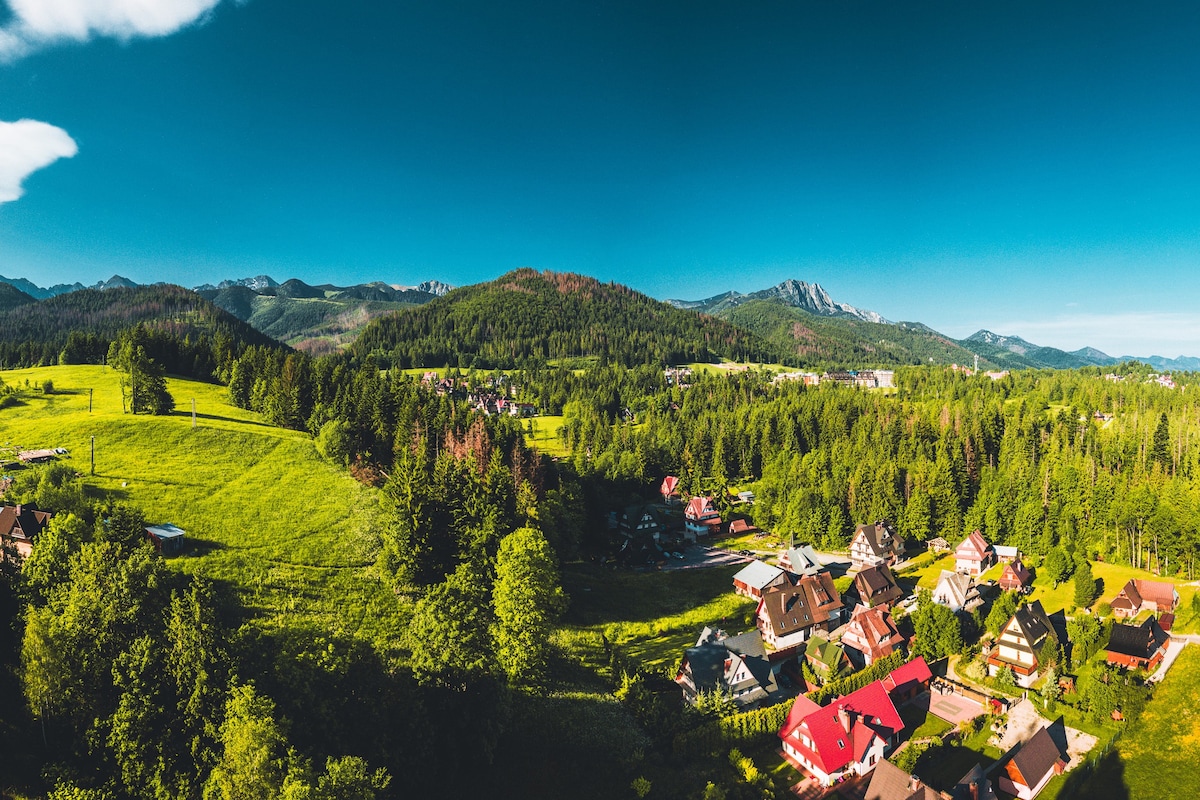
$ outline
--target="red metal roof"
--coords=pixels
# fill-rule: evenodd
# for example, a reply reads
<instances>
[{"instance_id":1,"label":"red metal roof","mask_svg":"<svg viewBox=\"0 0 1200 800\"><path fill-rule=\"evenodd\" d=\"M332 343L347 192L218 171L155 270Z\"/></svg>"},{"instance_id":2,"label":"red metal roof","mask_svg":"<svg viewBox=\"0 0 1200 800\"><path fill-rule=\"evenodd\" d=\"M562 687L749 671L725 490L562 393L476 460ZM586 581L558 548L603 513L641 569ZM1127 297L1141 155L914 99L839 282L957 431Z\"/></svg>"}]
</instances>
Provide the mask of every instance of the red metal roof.
<instances>
[{"instance_id":1,"label":"red metal roof","mask_svg":"<svg viewBox=\"0 0 1200 800\"><path fill-rule=\"evenodd\" d=\"M904 725L882 681L875 681L840 699L806 714L797 713L797 705L811 709L813 702L804 696L798 698L779 737L800 752L827 774L840 771L853 761L860 760L875 738L886 740L903 729ZM812 741L813 747L808 747L795 735L801 728ZM848 734L839 715L843 710L849 714L850 730Z\"/></svg>"}]
</instances>

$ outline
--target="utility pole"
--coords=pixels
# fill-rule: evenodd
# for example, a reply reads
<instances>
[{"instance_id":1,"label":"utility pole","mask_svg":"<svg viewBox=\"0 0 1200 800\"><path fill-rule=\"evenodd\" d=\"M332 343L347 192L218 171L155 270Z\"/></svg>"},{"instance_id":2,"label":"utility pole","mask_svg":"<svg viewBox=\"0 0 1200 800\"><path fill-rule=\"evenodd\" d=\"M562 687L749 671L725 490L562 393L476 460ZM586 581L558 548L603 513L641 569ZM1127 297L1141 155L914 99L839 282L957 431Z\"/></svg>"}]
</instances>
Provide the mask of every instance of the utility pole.
<instances>
[{"instance_id":1,"label":"utility pole","mask_svg":"<svg viewBox=\"0 0 1200 800\"><path fill-rule=\"evenodd\" d=\"M93 389L89 387L89 415L93 410Z\"/></svg>"},{"instance_id":2,"label":"utility pole","mask_svg":"<svg viewBox=\"0 0 1200 800\"><path fill-rule=\"evenodd\" d=\"M91 475L95 476L95 436L93 435L90 437L91 441Z\"/></svg>"},{"instance_id":3,"label":"utility pole","mask_svg":"<svg viewBox=\"0 0 1200 800\"><path fill-rule=\"evenodd\" d=\"M193 397L191 401L192 409L192 428L195 429L196 427L196 401Z\"/></svg>"}]
</instances>

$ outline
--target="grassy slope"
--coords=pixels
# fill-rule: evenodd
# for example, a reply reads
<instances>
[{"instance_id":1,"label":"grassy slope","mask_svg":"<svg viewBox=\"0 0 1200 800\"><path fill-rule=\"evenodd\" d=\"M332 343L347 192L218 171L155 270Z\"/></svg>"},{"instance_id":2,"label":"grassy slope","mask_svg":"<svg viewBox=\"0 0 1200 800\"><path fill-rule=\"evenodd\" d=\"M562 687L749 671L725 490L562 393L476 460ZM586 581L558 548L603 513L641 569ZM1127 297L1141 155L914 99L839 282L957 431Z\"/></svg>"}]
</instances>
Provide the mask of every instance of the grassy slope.
<instances>
[{"instance_id":1,"label":"grassy slope","mask_svg":"<svg viewBox=\"0 0 1200 800\"><path fill-rule=\"evenodd\" d=\"M89 437L96 436L96 475L84 478L92 493L133 502L144 510L150 522L174 522L187 530L194 543L189 555L170 562L177 568L233 583L265 626L313 625L328 630L372 636L395 629L400 605L369 574L374 546L371 528L378 509L372 492L335 466L319 458L308 435L267 426L253 414L228 405L223 387L176 379L167 382L180 410L168 418L123 415L117 374L104 366L38 368L0 373L0 378L11 385L53 379L56 395L26 394L25 404L0 411L0 447L68 447L68 463L87 476ZM197 400L198 428L191 429L191 398ZM89 415L87 388L94 388L94 412Z\"/></svg>"}]
</instances>

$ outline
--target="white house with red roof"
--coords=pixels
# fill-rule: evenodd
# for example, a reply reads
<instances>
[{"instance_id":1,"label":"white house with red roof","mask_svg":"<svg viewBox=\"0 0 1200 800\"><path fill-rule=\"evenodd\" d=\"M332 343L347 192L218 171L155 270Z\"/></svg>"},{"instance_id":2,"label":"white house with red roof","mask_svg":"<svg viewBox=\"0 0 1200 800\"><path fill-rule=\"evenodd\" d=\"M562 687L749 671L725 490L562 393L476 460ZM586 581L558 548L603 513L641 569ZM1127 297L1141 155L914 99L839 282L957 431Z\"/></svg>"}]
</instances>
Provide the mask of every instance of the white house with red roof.
<instances>
[{"instance_id":1,"label":"white house with red roof","mask_svg":"<svg viewBox=\"0 0 1200 800\"><path fill-rule=\"evenodd\" d=\"M955 550L956 571L977 577L995 563L995 552L990 544L984 538L979 530L974 530Z\"/></svg>"},{"instance_id":2,"label":"white house with red roof","mask_svg":"<svg viewBox=\"0 0 1200 800\"><path fill-rule=\"evenodd\" d=\"M664 501L669 504L673 504L681 502L678 485L679 483L679 477L669 475L664 478L660 487L660 492Z\"/></svg>"},{"instance_id":3,"label":"white house with red roof","mask_svg":"<svg viewBox=\"0 0 1200 800\"><path fill-rule=\"evenodd\" d=\"M822 707L802 694L797 698L779 735L785 757L795 766L827 786L844 775L867 773L895 747L904 724L882 680L876 681Z\"/></svg>"},{"instance_id":4,"label":"white house with red roof","mask_svg":"<svg viewBox=\"0 0 1200 800\"><path fill-rule=\"evenodd\" d=\"M865 666L889 655L904 643L904 638L897 629L886 606L869 607L865 605L860 605L855 608L841 641L856 666Z\"/></svg>"},{"instance_id":5,"label":"white house with red roof","mask_svg":"<svg viewBox=\"0 0 1200 800\"><path fill-rule=\"evenodd\" d=\"M701 537L708 536L718 533L722 525L722 521L719 513L716 509L712 497L702 496L695 496L689 501L685 510L685 537L693 541Z\"/></svg>"}]
</instances>

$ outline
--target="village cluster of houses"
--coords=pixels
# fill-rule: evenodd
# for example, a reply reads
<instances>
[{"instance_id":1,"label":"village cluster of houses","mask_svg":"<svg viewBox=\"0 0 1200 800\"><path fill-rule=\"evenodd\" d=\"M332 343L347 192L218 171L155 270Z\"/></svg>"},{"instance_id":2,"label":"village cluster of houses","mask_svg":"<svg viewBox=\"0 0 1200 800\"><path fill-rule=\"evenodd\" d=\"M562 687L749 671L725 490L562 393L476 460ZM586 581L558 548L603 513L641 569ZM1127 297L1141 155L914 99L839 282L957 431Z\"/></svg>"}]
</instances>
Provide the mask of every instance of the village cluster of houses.
<instances>
[{"instance_id":1,"label":"village cluster of houses","mask_svg":"<svg viewBox=\"0 0 1200 800\"><path fill-rule=\"evenodd\" d=\"M715 627L705 627L694 645L686 650L675 677L686 701L695 703L704 693L725 692L740 709L784 702L800 688L810 688L802 663L822 682L844 677L910 645L893 620L891 610L899 602L909 603L892 570L905 554L905 542L885 520L857 526L850 549L854 578L843 597L812 546L789 547L774 564L755 559L733 576L734 591L756 602L754 630L731 635ZM870 776L869 797L917 798L996 797L990 782L977 767L950 793L938 793L882 760L897 744L902 725L896 708L930 686L930 670L918 657L882 679L821 707L801 693L795 700L780 736L786 758L824 786L851 775ZM1128 668L1154 669L1162 660L1170 641L1167 635L1179 597L1171 583L1131 579L1111 603L1115 617L1128 620L1150 611L1151 615L1138 625L1115 623L1107 649L1107 661ZM969 612L983 605L977 579L996 564L1004 564L999 583L1002 590L1028 592L1033 577L1017 548L992 545L976 530L953 549L955 570L943 570L932 598L953 610ZM1042 660L1048 644L1060 636L1039 601L1021 605L985 651L989 675L1009 668L1020 686L1031 687L1045 666ZM995 779L999 790L1020 798L1031 799L1067 763L1061 746L1043 729L1012 753ZM706 504L697 503L695 524L716 524L705 520ZM944 539L928 542L932 550L951 551Z\"/></svg>"},{"instance_id":2,"label":"village cluster of houses","mask_svg":"<svg viewBox=\"0 0 1200 800\"><path fill-rule=\"evenodd\" d=\"M1174 389L1179 388L1170 374L1156 374L1152 373L1146 379L1146 383L1153 383L1168 389ZM1104 376L1105 380L1116 383L1120 383L1130 379L1132 376L1109 373Z\"/></svg>"},{"instance_id":3,"label":"village cluster of houses","mask_svg":"<svg viewBox=\"0 0 1200 800\"><path fill-rule=\"evenodd\" d=\"M821 374L800 371L779 373L773 379L774 383L789 381L799 381L808 386L814 386L831 383L862 388L889 388L894 387L894 378L895 374L893 370L864 370L860 371L837 371Z\"/></svg>"},{"instance_id":4,"label":"village cluster of houses","mask_svg":"<svg viewBox=\"0 0 1200 800\"><path fill-rule=\"evenodd\" d=\"M0 561L11 559L19 563L30 555L38 537L46 529L54 512L39 510L35 504L18 504L14 505L0 505ZM169 522L145 527L146 539L164 556L177 555L184 550L186 532Z\"/></svg>"},{"instance_id":5,"label":"village cluster of houses","mask_svg":"<svg viewBox=\"0 0 1200 800\"><path fill-rule=\"evenodd\" d=\"M518 417L531 417L539 415L535 404L514 401L519 392L519 387L509 384L507 377L502 375L490 376L480 386L470 390L468 382L465 378L440 378L436 371L429 371L422 374L421 382L434 389L439 396L448 396L465 399L473 409L490 416L503 415Z\"/></svg>"}]
</instances>

